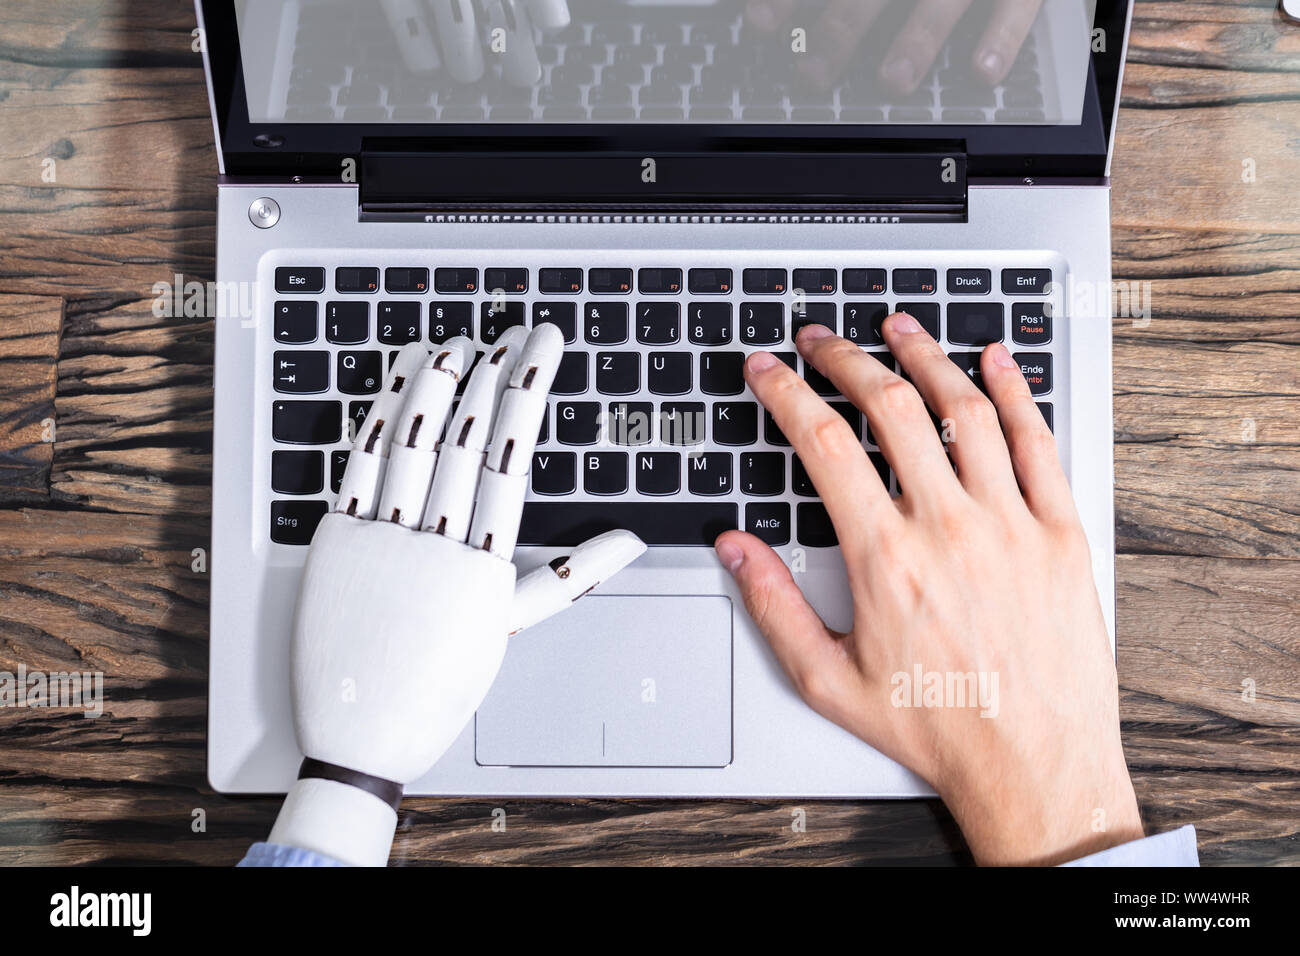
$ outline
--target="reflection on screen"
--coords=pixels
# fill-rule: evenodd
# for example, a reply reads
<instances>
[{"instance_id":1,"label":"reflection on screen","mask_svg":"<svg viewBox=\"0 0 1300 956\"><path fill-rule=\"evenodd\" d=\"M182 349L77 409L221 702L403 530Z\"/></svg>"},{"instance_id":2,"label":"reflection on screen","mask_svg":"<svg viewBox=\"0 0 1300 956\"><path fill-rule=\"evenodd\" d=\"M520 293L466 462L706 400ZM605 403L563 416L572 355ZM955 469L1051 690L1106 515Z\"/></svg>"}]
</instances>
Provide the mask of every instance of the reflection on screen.
<instances>
[{"instance_id":1,"label":"reflection on screen","mask_svg":"<svg viewBox=\"0 0 1300 956\"><path fill-rule=\"evenodd\" d=\"M439 123L971 124L1057 125L1081 122L1096 0L953 0L936 6L893 0L562 0L243 0L236 5L250 120L254 122Z\"/></svg>"}]
</instances>

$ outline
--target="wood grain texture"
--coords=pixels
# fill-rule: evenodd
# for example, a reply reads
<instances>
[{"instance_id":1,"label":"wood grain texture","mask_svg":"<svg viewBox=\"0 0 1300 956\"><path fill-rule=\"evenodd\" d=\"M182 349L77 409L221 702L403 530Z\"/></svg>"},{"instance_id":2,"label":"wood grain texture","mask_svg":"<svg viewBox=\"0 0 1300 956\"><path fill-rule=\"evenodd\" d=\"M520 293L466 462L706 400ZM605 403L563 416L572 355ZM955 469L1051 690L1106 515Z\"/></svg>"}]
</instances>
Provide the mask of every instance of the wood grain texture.
<instances>
[{"instance_id":1,"label":"wood grain texture","mask_svg":"<svg viewBox=\"0 0 1300 956\"><path fill-rule=\"evenodd\" d=\"M0 502L38 502L49 497L50 470L53 458L55 386L63 316L63 300L48 296L0 295L0 366L5 371L0 380Z\"/></svg>"},{"instance_id":2,"label":"wood grain texture","mask_svg":"<svg viewBox=\"0 0 1300 956\"><path fill-rule=\"evenodd\" d=\"M215 159L199 57L191 51L192 10L187 4L16 0L5 7L0 59L0 303L66 304L54 382L58 432L48 470L48 499L0 502L0 669L103 670L107 711L96 720L54 710L0 710L0 864L142 862L231 864L268 831L279 800L218 797L207 788L204 771L208 613L206 577L190 569L192 549L207 547L210 518L211 323L153 316L153 284L213 276ZM1150 285L1151 322L1115 321L1118 666L1124 739L1146 820L1154 830L1196 823L1204 863L1299 864L1300 637L1297 633L1300 302L1300 30L1280 26L1272 1L1138 3L1113 176L1115 278ZM960 835L937 802L509 801L416 799L404 804L394 863L969 863ZM8 321L0 329L0 380L15 370ZM794 808L807 812L807 832L791 831ZM507 810L505 833L490 829L496 806ZM43 159L55 159L56 182L42 181ZM206 831L193 831L194 810L205 811Z\"/></svg>"}]
</instances>

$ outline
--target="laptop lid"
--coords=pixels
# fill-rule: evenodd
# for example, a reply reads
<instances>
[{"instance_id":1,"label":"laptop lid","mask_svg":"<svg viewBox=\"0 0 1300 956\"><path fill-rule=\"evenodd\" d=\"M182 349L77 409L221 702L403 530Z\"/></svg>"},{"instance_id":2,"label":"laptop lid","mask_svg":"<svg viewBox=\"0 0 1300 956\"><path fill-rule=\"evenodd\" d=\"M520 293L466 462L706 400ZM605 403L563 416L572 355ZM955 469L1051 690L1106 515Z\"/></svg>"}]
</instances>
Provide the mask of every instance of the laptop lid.
<instances>
[{"instance_id":1,"label":"laptop lid","mask_svg":"<svg viewBox=\"0 0 1300 956\"><path fill-rule=\"evenodd\" d=\"M390 212L470 208L759 208L928 209L939 219L961 214L968 180L1101 179L1107 175L1132 0L566 0L197 0L223 174L337 182L354 169L365 208ZM898 83L891 57L923 9L949 11L929 32L941 41L918 83ZM1006 78L993 86L972 58L989 36L1007 25L1008 11L1028 24L1028 34ZM761 23L759 4L779 11L770 24Z\"/></svg>"}]
</instances>

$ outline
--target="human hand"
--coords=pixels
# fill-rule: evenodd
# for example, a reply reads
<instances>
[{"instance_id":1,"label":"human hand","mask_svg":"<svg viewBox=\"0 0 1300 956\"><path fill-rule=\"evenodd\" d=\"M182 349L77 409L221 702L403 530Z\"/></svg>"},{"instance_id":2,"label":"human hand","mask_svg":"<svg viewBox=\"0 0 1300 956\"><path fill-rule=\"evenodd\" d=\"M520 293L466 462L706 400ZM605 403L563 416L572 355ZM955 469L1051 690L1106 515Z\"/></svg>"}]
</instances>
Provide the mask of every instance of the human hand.
<instances>
[{"instance_id":1,"label":"human hand","mask_svg":"<svg viewBox=\"0 0 1300 956\"><path fill-rule=\"evenodd\" d=\"M1085 538L1053 440L1014 359L1001 343L986 347L980 363L987 399L911 316L896 313L883 323L885 341L915 387L855 345L816 324L801 331L796 344L805 358L865 414L903 493L893 500L852 429L791 369L765 352L751 355L744 370L749 385L800 456L836 527L854 603L854 622L848 633L831 632L804 598L781 558L757 537L732 530L718 537L716 552L736 578L747 607L801 696L812 708L926 779L949 807L981 864L1058 863L1143 836L1120 741L1116 673ZM947 699L917 707L909 684L917 674L975 675L983 701ZM951 433L947 456L926 405Z\"/></svg>"},{"instance_id":2,"label":"human hand","mask_svg":"<svg viewBox=\"0 0 1300 956\"><path fill-rule=\"evenodd\" d=\"M882 79L898 94L911 94L926 77L952 32L974 2L991 3L987 26L975 50L971 65L976 74L993 86L1005 79L1041 9L1042 0L917 0L905 25L896 36L878 71ZM854 60L861 42L892 0L831 0L808 28L808 50L815 55L799 58L797 68L805 79L818 88L829 88ZM762 33L776 33L790 26L802 0L746 0L746 23Z\"/></svg>"},{"instance_id":3,"label":"human hand","mask_svg":"<svg viewBox=\"0 0 1300 956\"><path fill-rule=\"evenodd\" d=\"M540 80L542 72L534 41L534 26L545 33L561 30L571 22L567 0L483 0L480 14L471 0L429 0L426 7L424 0L381 0L385 15L393 31L408 69L421 74L437 70L444 60L451 77L461 83L477 82L485 73L484 49L496 50L483 39L499 29L502 77L511 85L529 87Z\"/></svg>"},{"instance_id":4,"label":"human hand","mask_svg":"<svg viewBox=\"0 0 1300 956\"><path fill-rule=\"evenodd\" d=\"M456 739L486 695L503 659L509 635L558 611L641 555L645 547L635 535L621 530L599 536L517 582L513 556L532 453L564 343L556 327L542 324L531 333L518 327L507 330L477 365L442 442L438 442L460 378L473 360L472 342L455 338L428 355L421 343L408 344L398 355L351 451L335 511L322 519L307 555L291 645L292 703L299 746L308 759L330 766L294 783L270 841L310 849L349 862L379 865L386 858L396 821L394 802L402 786L426 772Z\"/></svg>"}]
</instances>

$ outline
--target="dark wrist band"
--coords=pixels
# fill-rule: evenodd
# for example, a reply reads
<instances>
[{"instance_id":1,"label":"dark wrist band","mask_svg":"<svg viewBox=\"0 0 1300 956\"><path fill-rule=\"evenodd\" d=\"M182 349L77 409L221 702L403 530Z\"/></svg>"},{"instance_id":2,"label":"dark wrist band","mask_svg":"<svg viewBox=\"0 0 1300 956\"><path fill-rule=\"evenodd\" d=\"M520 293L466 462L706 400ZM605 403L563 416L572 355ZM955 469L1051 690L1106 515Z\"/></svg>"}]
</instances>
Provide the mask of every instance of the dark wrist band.
<instances>
[{"instance_id":1,"label":"dark wrist band","mask_svg":"<svg viewBox=\"0 0 1300 956\"><path fill-rule=\"evenodd\" d=\"M311 778L329 780L345 784L364 791L376 797L397 812L403 795L403 785L399 783L308 757L306 757L300 767L298 780Z\"/></svg>"}]
</instances>

